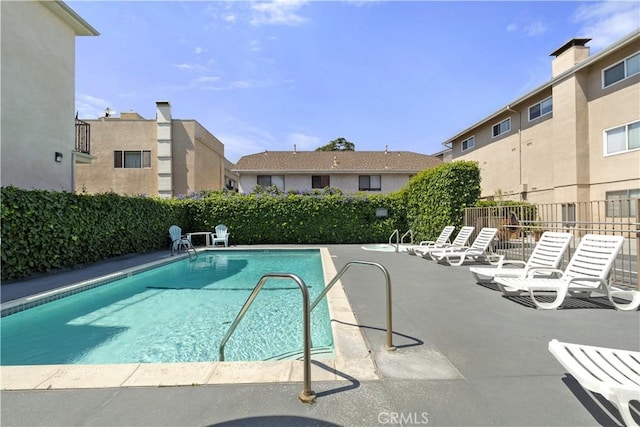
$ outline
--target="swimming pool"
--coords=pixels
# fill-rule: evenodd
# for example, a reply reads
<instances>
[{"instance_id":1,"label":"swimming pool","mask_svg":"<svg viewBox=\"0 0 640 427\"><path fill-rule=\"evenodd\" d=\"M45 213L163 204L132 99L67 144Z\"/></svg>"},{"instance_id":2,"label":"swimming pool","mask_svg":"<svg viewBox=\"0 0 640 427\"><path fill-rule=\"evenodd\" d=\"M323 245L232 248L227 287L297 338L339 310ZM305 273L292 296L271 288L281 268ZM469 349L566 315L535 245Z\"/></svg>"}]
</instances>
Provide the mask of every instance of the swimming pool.
<instances>
[{"instance_id":1,"label":"swimming pool","mask_svg":"<svg viewBox=\"0 0 640 427\"><path fill-rule=\"evenodd\" d=\"M241 250L201 252L196 262L190 262L186 259L169 263L120 280L6 316L2 320L2 343L1 365L93 364L201 362L217 360L218 344L255 285L265 272L284 272L298 274L308 286L311 300L325 288L320 250L303 249L299 250ZM301 352L302 321L300 291L294 282L280 279L269 279L226 346L225 359L230 361L277 360L297 355ZM312 340L315 350L331 351L333 343L326 299L312 313Z\"/></svg>"}]
</instances>

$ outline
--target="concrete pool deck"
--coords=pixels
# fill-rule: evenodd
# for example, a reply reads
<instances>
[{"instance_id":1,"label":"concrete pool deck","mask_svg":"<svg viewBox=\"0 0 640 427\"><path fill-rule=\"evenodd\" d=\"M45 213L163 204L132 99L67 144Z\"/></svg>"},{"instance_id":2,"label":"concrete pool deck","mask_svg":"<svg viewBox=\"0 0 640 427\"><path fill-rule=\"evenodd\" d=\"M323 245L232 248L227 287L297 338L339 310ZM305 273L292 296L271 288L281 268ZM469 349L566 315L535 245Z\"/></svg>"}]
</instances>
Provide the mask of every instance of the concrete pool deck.
<instances>
[{"instance_id":1,"label":"concrete pool deck","mask_svg":"<svg viewBox=\"0 0 640 427\"><path fill-rule=\"evenodd\" d=\"M581 425L619 424L616 411L608 402L583 390L565 371L547 350L547 343L554 338L564 341L634 350L640 349L640 313L615 311L606 300L569 300L557 311L535 310L525 298L505 298L493 289L475 284L467 267L448 267L404 253L365 251L358 245L328 245L328 249L337 270L353 259L377 262L388 268L393 284L393 322L395 352L385 351L385 291L383 275L376 269L353 266L341 280L356 321L348 326L363 334L368 347L366 352L375 369L375 377L369 377L370 370L359 372L360 363L353 369L317 359L313 361L312 388L318 396L314 405L300 404L297 397L302 388L302 371L291 368L285 382L262 382L264 371L258 367L256 377L248 383L208 383L199 386L151 387L142 381L136 385L86 389L5 390L5 369L2 375L1 409L2 425L281 425L352 426L389 425ZM135 256L2 286L2 302L25 292L31 294L165 257L167 252ZM253 367L234 365L239 376ZM149 378L157 380L159 372L148 372ZM167 379L175 367L158 367L167 370ZM345 324L352 321L334 319L334 323Z\"/></svg>"}]
</instances>

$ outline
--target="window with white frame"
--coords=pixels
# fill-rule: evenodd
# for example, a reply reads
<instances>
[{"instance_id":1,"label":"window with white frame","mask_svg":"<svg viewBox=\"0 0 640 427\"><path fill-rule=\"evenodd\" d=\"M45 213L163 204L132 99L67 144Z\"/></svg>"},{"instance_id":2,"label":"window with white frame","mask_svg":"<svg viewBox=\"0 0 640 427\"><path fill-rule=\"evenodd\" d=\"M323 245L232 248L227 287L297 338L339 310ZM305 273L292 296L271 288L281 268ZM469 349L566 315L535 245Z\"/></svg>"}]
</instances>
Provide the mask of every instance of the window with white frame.
<instances>
[{"instance_id":1,"label":"window with white frame","mask_svg":"<svg viewBox=\"0 0 640 427\"><path fill-rule=\"evenodd\" d=\"M607 68L602 71L602 87L606 88L625 79L637 74L640 73L640 52L639 52L617 63L612 66Z\"/></svg>"},{"instance_id":2,"label":"window with white frame","mask_svg":"<svg viewBox=\"0 0 640 427\"><path fill-rule=\"evenodd\" d=\"M147 150L142 150L128 151L118 150L114 152L114 168L151 168L151 151Z\"/></svg>"},{"instance_id":3,"label":"window with white frame","mask_svg":"<svg viewBox=\"0 0 640 427\"><path fill-rule=\"evenodd\" d=\"M381 191L381 175L359 175L359 191Z\"/></svg>"},{"instance_id":4,"label":"window with white frame","mask_svg":"<svg viewBox=\"0 0 640 427\"><path fill-rule=\"evenodd\" d=\"M636 217L636 208L637 200L640 199L640 189L629 189L631 190L626 190L606 192L606 216L615 218L620 217Z\"/></svg>"},{"instance_id":5,"label":"window with white frame","mask_svg":"<svg viewBox=\"0 0 640 427\"><path fill-rule=\"evenodd\" d=\"M284 191L284 175L257 175L257 184L263 188L274 186L279 190Z\"/></svg>"},{"instance_id":6,"label":"window with white frame","mask_svg":"<svg viewBox=\"0 0 640 427\"><path fill-rule=\"evenodd\" d=\"M640 121L637 121L617 127L605 130L604 133L604 156L615 154L623 153L640 149Z\"/></svg>"},{"instance_id":7,"label":"window with white frame","mask_svg":"<svg viewBox=\"0 0 640 427\"><path fill-rule=\"evenodd\" d=\"M510 131L511 127L511 120L512 119L508 118L496 124L492 127L492 137L496 137L509 131Z\"/></svg>"},{"instance_id":8,"label":"window with white frame","mask_svg":"<svg viewBox=\"0 0 640 427\"><path fill-rule=\"evenodd\" d=\"M550 97L536 104L531 106L528 111L529 117L529 121L533 120L548 114L552 112L552 98Z\"/></svg>"},{"instance_id":9,"label":"window with white frame","mask_svg":"<svg viewBox=\"0 0 640 427\"><path fill-rule=\"evenodd\" d=\"M462 147L462 151L465 151L470 149L474 147L475 143L475 139L474 136L472 136L462 141L461 145Z\"/></svg>"}]
</instances>

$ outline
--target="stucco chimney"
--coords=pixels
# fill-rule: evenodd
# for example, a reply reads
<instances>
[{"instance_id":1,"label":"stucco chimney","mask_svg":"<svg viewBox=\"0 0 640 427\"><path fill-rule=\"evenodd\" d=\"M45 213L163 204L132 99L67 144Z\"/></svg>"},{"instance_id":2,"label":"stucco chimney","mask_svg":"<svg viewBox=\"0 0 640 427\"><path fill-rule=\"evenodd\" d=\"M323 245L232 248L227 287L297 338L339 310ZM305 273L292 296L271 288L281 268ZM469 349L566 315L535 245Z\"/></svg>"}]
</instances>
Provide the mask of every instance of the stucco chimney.
<instances>
[{"instance_id":1,"label":"stucco chimney","mask_svg":"<svg viewBox=\"0 0 640 427\"><path fill-rule=\"evenodd\" d=\"M172 125L171 106L168 101L157 101L156 123L157 131L157 156L158 178L158 193L161 198L169 198L173 196L172 175Z\"/></svg>"},{"instance_id":2,"label":"stucco chimney","mask_svg":"<svg viewBox=\"0 0 640 427\"><path fill-rule=\"evenodd\" d=\"M552 61L552 78L566 71L582 61L588 58L590 54L590 48L584 45L592 39L588 38L574 38L566 43L549 55L555 57Z\"/></svg>"}]
</instances>

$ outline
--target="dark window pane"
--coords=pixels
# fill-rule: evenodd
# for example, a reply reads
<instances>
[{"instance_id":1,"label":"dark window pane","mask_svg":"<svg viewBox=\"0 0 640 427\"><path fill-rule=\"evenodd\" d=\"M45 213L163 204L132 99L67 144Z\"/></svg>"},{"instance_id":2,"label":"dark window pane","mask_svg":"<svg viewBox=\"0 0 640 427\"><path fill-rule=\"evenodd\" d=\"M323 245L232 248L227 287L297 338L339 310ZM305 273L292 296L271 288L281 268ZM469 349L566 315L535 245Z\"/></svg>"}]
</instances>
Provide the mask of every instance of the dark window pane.
<instances>
[{"instance_id":1,"label":"dark window pane","mask_svg":"<svg viewBox=\"0 0 640 427\"><path fill-rule=\"evenodd\" d=\"M257 184L263 188L271 186L271 177L267 175L258 175L257 178Z\"/></svg>"},{"instance_id":2,"label":"dark window pane","mask_svg":"<svg viewBox=\"0 0 640 427\"><path fill-rule=\"evenodd\" d=\"M122 162L122 151L114 151L114 168L121 168L123 167Z\"/></svg>"},{"instance_id":3,"label":"dark window pane","mask_svg":"<svg viewBox=\"0 0 640 427\"><path fill-rule=\"evenodd\" d=\"M365 191L369 189L369 176L359 176L359 190L361 191Z\"/></svg>"},{"instance_id":4,"label":"dark window pane","mask_svg":"<svg viewBox=\"0 0 640 427\"><path fill-rule=\"evenodd\" d=\"M150 168L151 166L151 152L149 151L143 151L142 154L143 154L142 163L142 167L145 168Z\"/></svg>"},{"instance_id":5,"label":"dark window pane","mask_svg":"<svg viewBox=\"0 0 640 427\"><path fill-rule=\"evenodd\" d=\"M127 168L141 168L141 152L139 151L125 151L124 154L124 167Z\"/></svg>"},{"instance_id":6,"label":"dark window pane","mask_svg":"<svg viewBox=\"0 0 640 427\"><path fill-rule=\"evenodd\" d=\"M605 87L624 79L624 62L622 62L604 72L604 85Z\"/></svg>"}]
</instances>

